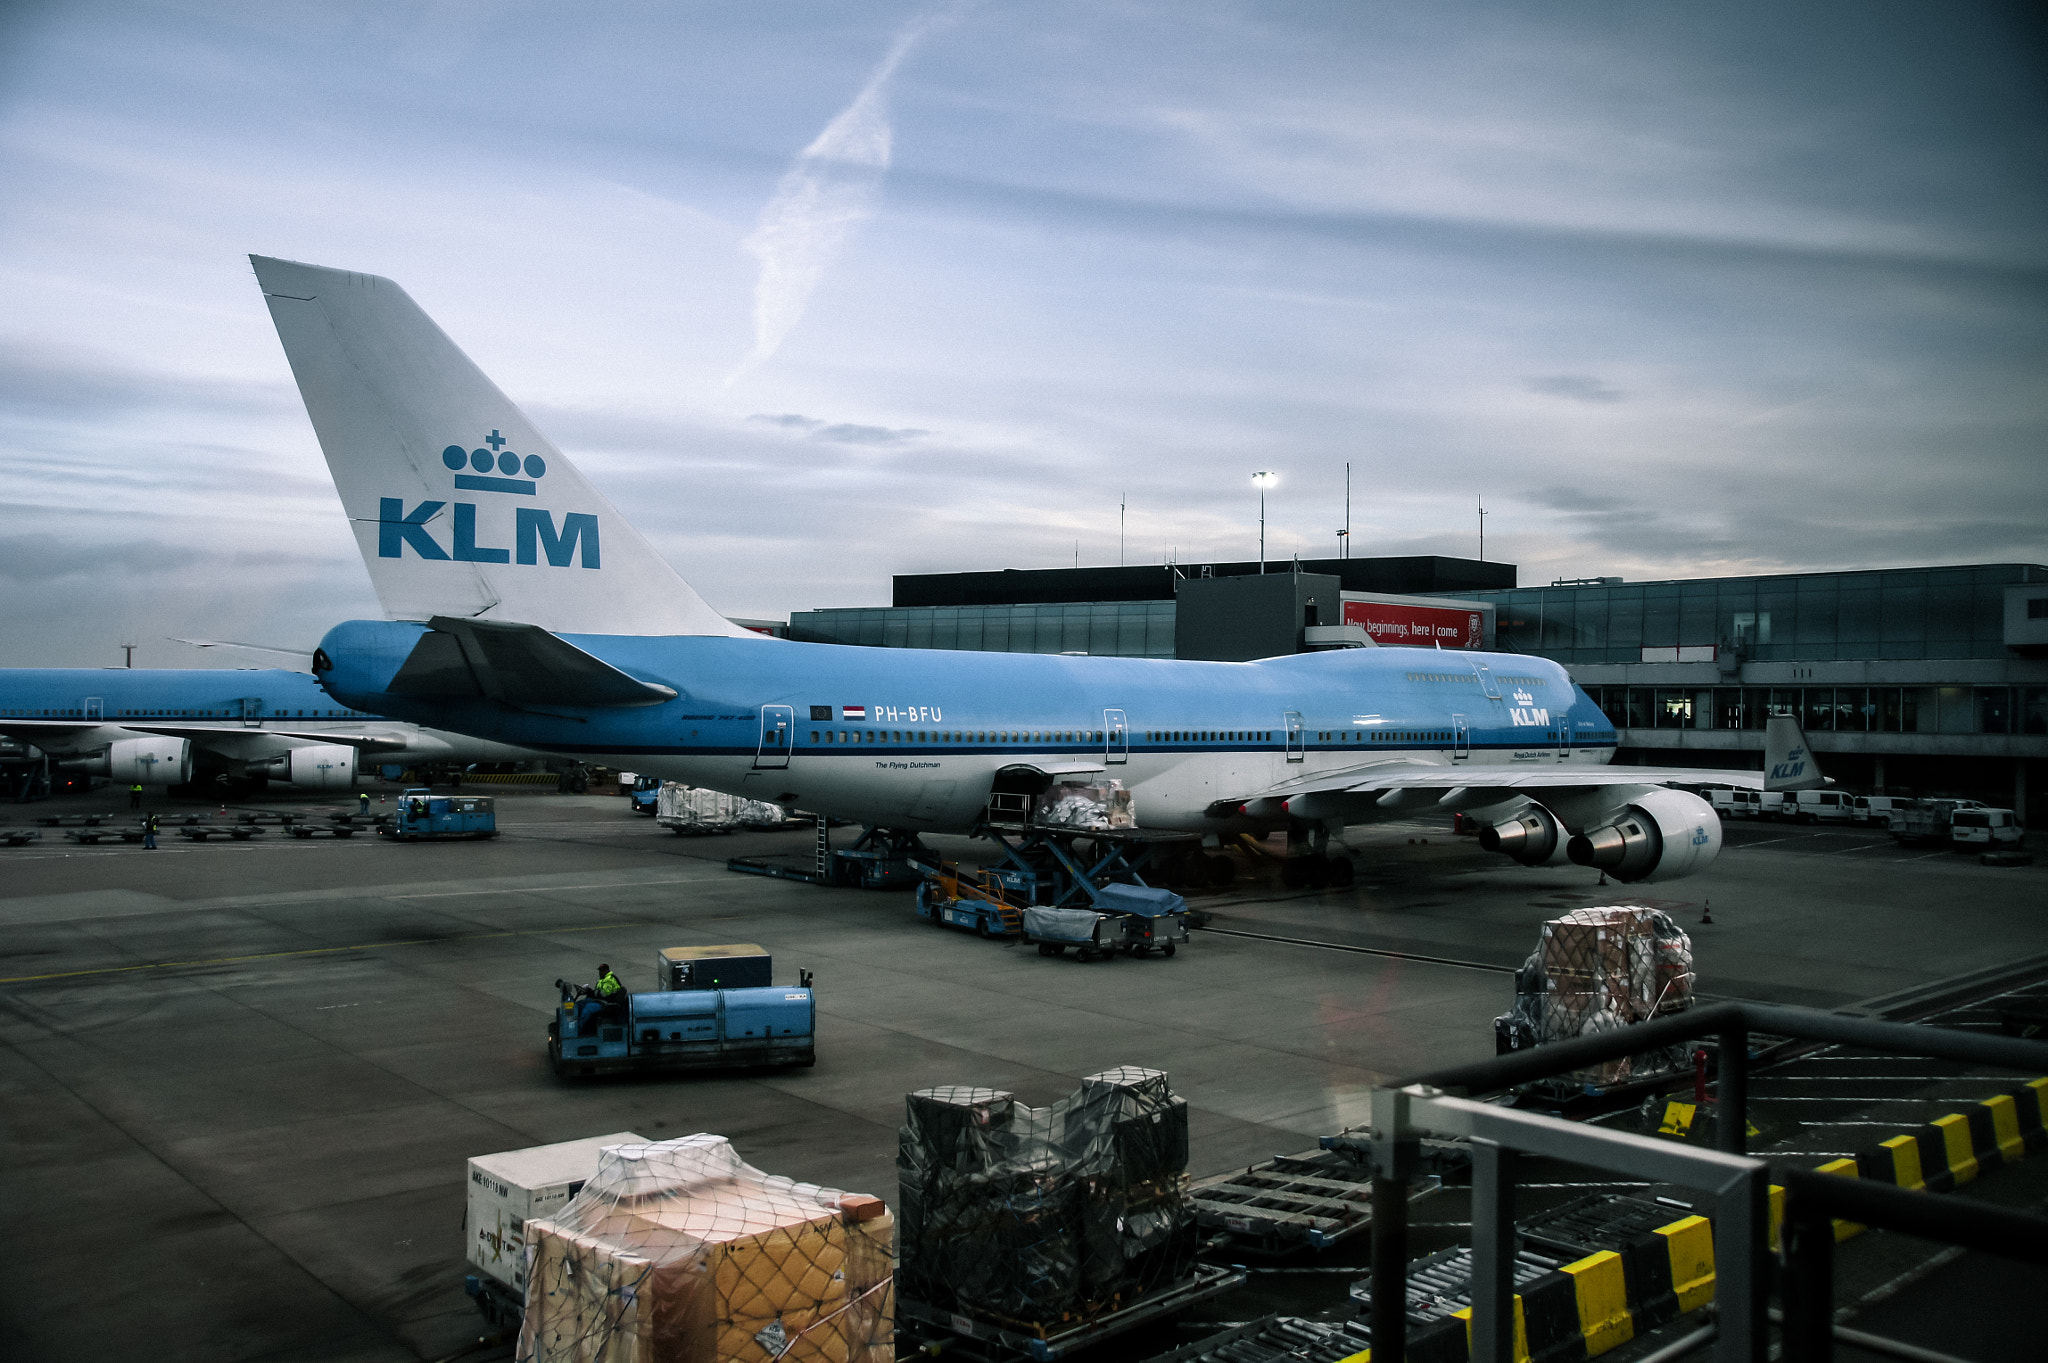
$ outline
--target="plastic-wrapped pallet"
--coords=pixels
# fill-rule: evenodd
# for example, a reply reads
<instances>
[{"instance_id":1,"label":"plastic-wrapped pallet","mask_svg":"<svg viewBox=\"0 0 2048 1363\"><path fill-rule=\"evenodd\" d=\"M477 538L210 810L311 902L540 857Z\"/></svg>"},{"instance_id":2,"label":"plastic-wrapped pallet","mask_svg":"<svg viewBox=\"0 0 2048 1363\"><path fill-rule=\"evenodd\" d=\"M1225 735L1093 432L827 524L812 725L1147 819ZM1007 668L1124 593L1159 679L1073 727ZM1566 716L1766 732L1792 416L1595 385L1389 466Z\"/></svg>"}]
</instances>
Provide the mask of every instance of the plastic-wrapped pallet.
<instances>
[{"instance_id":1,"label":"plastic-wrapped pallet","mask_svg":"<svg viewBox=\"0 0 2048 1363\"><path fill-rule=\"evenodd\" d=\"M1036 821L1043 825L1100 831L1131 828L1135 825L1131 793L1116 779L1100 785L1064 783L1055 786L1039 798L1039 810Z\"/></svg>"},{"instance_id":2,"label":"plastic-wrapped pallet","mask_svg":"<svg viewBox=\"0 0 2048 1363\"><path fill-rule=\"evenodd\" d=\"M525 1363L765 1363L885 1363L893 1357L892 1220L880 1200L765 1174L744 1163L724 1137L701 1134L678 1140L609 1148L594 1178L555 1216L527 1224L530 1261L525 1312L516 1358Z\"/></svg>"},{"instance_id":3,"label":"plastic-wrapped pallet","mask_svg":"<svg viewBox=\"0 0 2048 1363\"><path fill-rule=\"evenodd\" d=\"M1187 1105L1170 1092L1164 1072L1130 1067L1089 1076L1074 1094L1046 1108L1024 1107L1003 1091L952 1086L909 1094L899 1143L900 1275L904 1294L930 1305L1033 1328L1092 1317L1185 1277L1192 1270L1197 1236L1187 1176Z\"/></svg>"},{"instance_id":4,"label":"plastic-wrapped pallet","mask_svg":"<svg viewBox=\"0 0 2048 1363\"><path fill-rule=\"evenodd\" d=\"M1694 978L1689 938L1665 912L1644 906L1609 906L1575 911L1543 925L1541 946L1517 974L1517 1007L1497 1022L1497 1029L1516 1042L1532 1037L1539 1042L1558 1041L1608 1031L1691 1006ZM1660 1053L1612 1060L1576 1073L1578 1082L1605 1085L1626 1080L1647 1065L1660 1069L1683 1062L1683 1056Z\"/></svg>"}]
</instances>

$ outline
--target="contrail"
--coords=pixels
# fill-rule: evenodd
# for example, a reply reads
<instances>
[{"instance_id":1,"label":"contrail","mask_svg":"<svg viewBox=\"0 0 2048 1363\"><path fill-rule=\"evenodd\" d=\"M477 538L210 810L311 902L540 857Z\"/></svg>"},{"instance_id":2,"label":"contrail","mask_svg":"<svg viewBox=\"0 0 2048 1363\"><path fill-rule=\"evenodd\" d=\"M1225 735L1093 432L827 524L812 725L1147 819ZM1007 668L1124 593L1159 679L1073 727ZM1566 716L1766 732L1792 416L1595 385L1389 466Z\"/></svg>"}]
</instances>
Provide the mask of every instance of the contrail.
<instances>
[{"instance_id":1,"label":"contrail","mask_svg":"<svg viewBox=\"0 0 2048 1363\"><path fill-rule=\"evenodd\" d=\"M761 262L755 301L755 341L752 350L727 382L732 383L772 356L798 322L812 294L854 225L870 216L891 159L892 139L886 84L917 42L955 19L962 7L950 4L915 19L900 33L861 91L798 156L761 212L756 229L742 245Z\"/></svg>"}]
</instances>

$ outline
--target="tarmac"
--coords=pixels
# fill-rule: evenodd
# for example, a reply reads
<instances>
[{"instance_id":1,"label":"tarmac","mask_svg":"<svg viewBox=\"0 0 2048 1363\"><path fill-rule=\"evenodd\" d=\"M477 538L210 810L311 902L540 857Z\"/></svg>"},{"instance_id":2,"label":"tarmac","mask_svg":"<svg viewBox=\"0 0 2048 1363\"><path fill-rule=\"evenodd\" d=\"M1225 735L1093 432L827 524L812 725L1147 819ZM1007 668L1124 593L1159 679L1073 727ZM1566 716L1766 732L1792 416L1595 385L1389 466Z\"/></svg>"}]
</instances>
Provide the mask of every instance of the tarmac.
<instances>
[{"instance_id":1,"label":"tarmac","mask_svg":"<svg viewBox=\"0 0 2048 1363\"><path fill-rule=\"evenodd\" d=\"M1290 1152L1359 1121L1376 1082L1493 1053L1492 1025L1544 920L1590 903L1662 906L1692 932L1702 995L1837 1007L2048 953L2048 867L1991 868L1951 851L1900 849L1878 831L1737 824L1708 874L1631 889L1576 867L1520 869L1432 821L1352 830L1359 882L1347 891L1286 891L1260 862L1230 891L1190 898L1214 918L1176 958L1080 963L930 925L901 893L832 889L728 872L728 856L808 855L810 831L685 840L629 813L622 798L497 789L501 839L409 846L369 838L83 846L52 838L0 852L0 1183L19 1232L0 1315L6 1358L76 1351L161 1359L442 1359L476 1343L482 1322L462 1290L464 1161L478 1154L626 1129L654 1138L716 1131L758 1168L894 1200L896 1132L905 1092L941 1083L989 1085L1041 1104L1068 1092L1080 1076L1124 1063L1160 1067L1189 1102L1196 1177ZM779 982L816 973L820 1055L815 1069L560 1082L545 1064L544 1033L558 975L585 981L607 960L634 989L651 987L661 947L755 941L773 953ZM115 807L103 792L0 813L13 816ZM945 855L982 861L987 844L933 838Z\"/></svg>"}]
</instances>

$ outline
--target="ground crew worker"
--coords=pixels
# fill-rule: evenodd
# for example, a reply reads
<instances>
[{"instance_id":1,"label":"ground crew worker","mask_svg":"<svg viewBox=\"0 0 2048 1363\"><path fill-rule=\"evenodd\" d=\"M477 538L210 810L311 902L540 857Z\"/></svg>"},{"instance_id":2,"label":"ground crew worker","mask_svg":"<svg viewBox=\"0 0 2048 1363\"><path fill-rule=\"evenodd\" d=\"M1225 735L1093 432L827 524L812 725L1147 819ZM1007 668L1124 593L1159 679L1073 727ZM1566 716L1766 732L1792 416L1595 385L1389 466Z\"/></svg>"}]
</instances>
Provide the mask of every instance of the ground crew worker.
<instances>
[{"instance_id":1,"label":"ground crew worker","mask_svg":"<svg viewBox=\"0 0 2048 1363\"><path fill-rule=\"evenodd\" d=\"M359 791L358 797L359 803L359 812L362 817L368 817L370 800L368 791Z\"/></svg>"},{"instance_id":2,"label":"ground crew worker","mask_svg":"<svg viewBox=\"0 0 2048 1363\"><path fill-rule=\"evenodd\" d=\"M143 786L138 783L131 786L129 809L140 809Z\"/></svg>"},{"instance_id":3,"label":"ground crew worker","mask_svg":"<svg viewBox=\"0 0 2048 1363\"><path fill-rule=\"evenodd\" d=\"M588 991L589 996L579 1014L579 1028L605 1015L623 1017L629 993L608 964L600 963L597 980Z\"/></svg>"},{"instance_id":4,"label":"ground crew worker","mask_svg":"<svg viewBox=\"0 0 2048 1363\"><path fill-rule=\"evenodd\" d=\"M158 813L152 812L144 819L144 836L143 845L146 850L157 850L156 836L160 826L160 819Z\"/></svg>"}]
</instances>

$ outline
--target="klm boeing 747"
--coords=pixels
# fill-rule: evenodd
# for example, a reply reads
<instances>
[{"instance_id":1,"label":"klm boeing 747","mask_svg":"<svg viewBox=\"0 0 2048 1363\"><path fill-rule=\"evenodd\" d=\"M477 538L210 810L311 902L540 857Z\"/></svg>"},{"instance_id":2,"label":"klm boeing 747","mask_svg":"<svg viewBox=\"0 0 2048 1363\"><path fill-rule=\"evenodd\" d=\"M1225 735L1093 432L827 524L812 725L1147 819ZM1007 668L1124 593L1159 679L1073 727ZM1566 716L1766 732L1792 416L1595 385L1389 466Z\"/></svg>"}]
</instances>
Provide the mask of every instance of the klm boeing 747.
<instances>
[{"instance_id":1,"label":"klm boeing 747","mask_svg":"<svg viewBox=\"0 0 2048 1363\"><path fill-rule=\"evenodd\" d=\"M33 745L69 769L107 776L117 785L179 785L201 777L259 778L305 790L348 790L355 782L359 765L532 760L534 751L464 735L432 731L346 706L325 692L312 675L278 669L104 669L0 669L0 735Z\"/></svg>"},{"instance_id":2,"label":"klm boeing 747","mask_svg":"<svg viewBox=\"0 0 2048 1363\"><path fill-rule=\"evenodd\" d=\"M770 639L738 627L710 607L397 285L377 277L252 256L252 263L387 619L340 623L324 637L313 671L341 704L501 742L603 761L681 781L896 830L968 832L998 793L1039 793L1061 779L1122 780L1143 827L1224 835L1289 828L1318 850L1346 825L1431 808L1476 814L1486 846L1531 866L1568 859L1632 882L1671 879L1705 869L1723 843L1716 812L1686 785L1799 788L1821 782L1790 719L1767 732L1768 773L1613 767L1616 730L1558 664L1520 655L1382 646L1231 663L848 647Z\"/></svg>"}]
</instances>

